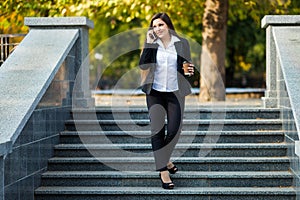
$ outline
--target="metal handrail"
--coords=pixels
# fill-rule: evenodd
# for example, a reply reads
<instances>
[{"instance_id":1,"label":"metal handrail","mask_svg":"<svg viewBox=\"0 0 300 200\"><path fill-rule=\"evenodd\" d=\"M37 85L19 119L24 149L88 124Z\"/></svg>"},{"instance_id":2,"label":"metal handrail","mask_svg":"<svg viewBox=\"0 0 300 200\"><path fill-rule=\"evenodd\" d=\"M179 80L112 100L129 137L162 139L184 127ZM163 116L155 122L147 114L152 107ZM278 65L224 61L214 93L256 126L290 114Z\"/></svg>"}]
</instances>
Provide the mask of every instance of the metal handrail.
<instances>
[{"instance_id":1,"label":"metal handrail","mask_svg":"<svg viewBox=\"0 0 300 200\"><path fill-rule=\"evenodd\" d=\"M25 38L26 34L0 34L0 66L3 64L8 57L13 51L23 38L24 36Z\"/></svg>"}]
</instances>

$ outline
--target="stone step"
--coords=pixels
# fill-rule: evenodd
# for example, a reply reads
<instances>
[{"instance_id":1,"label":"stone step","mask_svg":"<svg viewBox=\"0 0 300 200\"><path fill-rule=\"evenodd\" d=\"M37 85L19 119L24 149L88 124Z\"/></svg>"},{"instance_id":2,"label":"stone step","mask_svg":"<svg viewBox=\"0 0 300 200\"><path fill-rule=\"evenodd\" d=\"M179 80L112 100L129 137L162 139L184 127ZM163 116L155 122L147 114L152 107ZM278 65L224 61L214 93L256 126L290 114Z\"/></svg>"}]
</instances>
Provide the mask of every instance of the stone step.
<instances>
[{"instance_id":1,"label":"stone step","mask_svg":"<svg viewBox=\"0 0 300 200\"><path fill-rule=\"evenodd\" d=\"M229 108L224 107L224 108L185 108L184 118L187 119L248 119L258 119L256 118L265 119L276 119L280 118L280 110L271 108L272 109L260 108ZM102 108L87 110L78 109L71 111L75 119L90 120L110 120L114 119L118 120L123 119L148 119L148 112L147 108L124 108L116 107L114 108Z\"/></svg>"},{"instance_id":2,"label":"stone step","mask_svg":"<svg viewBox=\"0 0 300 200\"><path fill-rule=\"evenodd\" d=\"M291 187L187 187L177 188L173 190L165 190L160 187L66 187L63 186L59 187L40 187L35 192L36 196L36 200L80 200L84 199L95 200L112 200L110 199L119 200L161 200L179 199L191 200L193 199L202 200L244 200L295 200L295 189Z\"/></svg>"},{"instance_id":3,"label":"stone step","mask_svg":"<svg viewBox=\"0 0 300 200\"><path fill-rule=\"evenodd\" d=\"M287 156L288 146L285 141L279 109L249 108L204 108L188 107L185 112L183 130L179 141L172 155L172 159L180 171L171 177L177 187L173 190L165 190L161 188L161 183L155 168L150 139L150 128L147 109L144 107L116 108L117 107L92 110L72 110L73 118L65 122L66 130L60 133L61 141L54 149L55 156L48 160L48 171L42 174L42 186L35 191L36 200L100 199L129 200L143 199L160 200L168 199L201 200L251 200L288 200L295 199L295 191L293 187L293 174L289 171L290 165L290 160Z\"/></svg>"},{"instance_id":4,"label":"stone step","mask_svg":"<svg viewBox=\"0 0 300 200\"><path fill-rule=\"evenodd\" d=\"M206 141L216 141L219 143L278 143L284 141L284 134L281 130L277 131L261 130L259 131L183 131L180 136L179 143L202 143ZM103 144L107 143L108 138L113 144L120 143L124 143L125 140L128 143L150 144L150 131L89 131L83 131L79 132L75 131L65 131L60 133L60 139L61 143L68 143L77 144L81 143L88 144Z\"/></svg>"},{"instance_id":5,"label":"stone step","mask_svg":"<svg viewBox=\"0 0 300 200\"><path fill-rule=\"evenodd\" d=\"M182 130L185 131L235 131L240 130L244 131L273 130L282 130L282 124L281 120L277 119L265 119L257 120L252 119L248 120L242 120L238 119L232 120L201 120L192 119L188 120L184 120ZM65 124L67 130L72 131L122 131L141 131L150 130L149 120L67 120Z\"/></svg>"},{"instance_id":6,"label":"stone step","mask_svg":"<svg viewBox=\"0 0 300 200\"><path fill-rule=\"evenodd\" d=\"M285 171L289 169L290 162L288 157L181 157L177 158L175 157L171 159L175 162L177 166L185 171ZM111 171L112 169L122 171L151 171L155 169L154 161L153 157L123 157L110 158L98 157L100 158L92 157L54 157L48 160L48 170L53 171Z\"/></svg>"},{"instance_id":7,"label":"stone step","mask_svg":"<svg viewBox=\"0 0 300 200\"><path fill-rule=\"evenodd\" d=\"M188 144L178 143L173 153L173 156L180 157L178 156L195 157L201 156L212 157L281 157L286 155L288 146L284 143L264 143L260 144L252 143L224 143L226 144L216 143L192 144L186 143ZM146 156L152 156L152 149L151 144L115 144L107 142L107 144L60 144L55 146L55 156L60 157L92 157L90 156L99 157L132 157L132 155L137 156L145 157Z\"/></svg>"},{"instance_id":8,"label":"stone step","mask_svg":"<svg viewBox=\"0 0 300 200\"><path fill-rule=\"evenodd\" d=\"M200 172L196 171L182 172L181 171L171 177L176 187L288 187L292 185L293 181L293 177L291 173L283 171L272 172L250 171L239 172L237 171L233 172L229 171L221 172ZM107 187L128 187L132 186L151 187L160 186L160 180L157 172L145 171L141 172L129 171L125 172L121 171L51 171L42 174L42 186L88 186L92 187L96 186Z\"/></svg>"}]
</instances>

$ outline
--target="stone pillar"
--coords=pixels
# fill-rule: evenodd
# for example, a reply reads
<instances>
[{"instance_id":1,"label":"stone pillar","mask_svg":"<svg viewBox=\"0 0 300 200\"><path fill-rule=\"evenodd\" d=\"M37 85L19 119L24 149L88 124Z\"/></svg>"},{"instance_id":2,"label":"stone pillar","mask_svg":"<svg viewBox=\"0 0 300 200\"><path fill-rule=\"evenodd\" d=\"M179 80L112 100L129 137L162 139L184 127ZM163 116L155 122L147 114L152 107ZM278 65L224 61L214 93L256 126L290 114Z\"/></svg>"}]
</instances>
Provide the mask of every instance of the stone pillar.
<instances>
[{"instance_id":1,"label":"stone pillar","mask_svg":"<svg viewBox=\"0 0 300 200\"><path fill-rule=\"evenodd\" d=\"M91 93L89 85L89 60L88 56L89 52L89 29L93 28L94 26L93 22L85 17L59 17L55 18L41 17L26 17L24 23L31 29L79 29L79 37L75 45L74 49L71 53L71 57L75 58L67 58L65 63L69 69L75 73L70 73L75 77L70 77L70 80L73 80L73 85L70 86L70 97L73 101L72 103L77 107L93 107L95 103L93 98L91 98ZM74 87L76 87L76 91L72 91Z\"/></svg>"},{"instance_id":2,"label":"stone pillar","mask_svg":"<svg viewBox=\"0 0 300 200\"><path fill-rule=\"evenodd\" d=\"M276 49L272 32L272 26L268 26L266 29L266 50L267 48L266 55L266 90L264 100L264 106L267 108L272 108L277 107L277 100L278 102L277 96L276 79L277 75L276 64L276 57L277 57L276 53Z\"/></svg>"},{"instance_id":3,"label":"stone pillar","mask_svg":"<svg viewBox=\"0 0 300 200\"><path fill-rule=\"evenodd\" d=\"M267 108L278 108L279 99L279 90L277 80L278 77L277 64L276 44L273 35L273 30L278 27L287 26L295 26L300 25L300 16L294 15L267 15L262 19L261 23L261 27L266 29L266 88L265 97L263 98L264 102L264 106Z\"/></svg>"}]
</instances>

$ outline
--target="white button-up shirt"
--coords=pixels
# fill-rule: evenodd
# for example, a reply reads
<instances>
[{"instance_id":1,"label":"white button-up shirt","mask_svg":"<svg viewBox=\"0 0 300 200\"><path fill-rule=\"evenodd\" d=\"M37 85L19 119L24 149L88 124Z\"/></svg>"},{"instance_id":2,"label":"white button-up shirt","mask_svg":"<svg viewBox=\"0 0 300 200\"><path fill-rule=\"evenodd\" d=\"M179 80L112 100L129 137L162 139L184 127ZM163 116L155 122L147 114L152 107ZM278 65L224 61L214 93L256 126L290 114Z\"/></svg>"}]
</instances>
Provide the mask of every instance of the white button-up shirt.
<instances>
[{"instance_id":1,"label":"white button-up shirt","mask_svg":"<svg viewBox=\"0 0 300 200\"><path fill-rule=\"evenodd\" d=\"M173 92L177 90L178 90L177 71L177 54L174 43L178 41L180 41L178 37L172 35L171 40L168 46L165 48L161 40L159 38L156 42L159 46L158 45L157 56L157 64L156 69L154 73L154 80L152 88L158 91L165 92Z\"/></svg>"}]
</instances>

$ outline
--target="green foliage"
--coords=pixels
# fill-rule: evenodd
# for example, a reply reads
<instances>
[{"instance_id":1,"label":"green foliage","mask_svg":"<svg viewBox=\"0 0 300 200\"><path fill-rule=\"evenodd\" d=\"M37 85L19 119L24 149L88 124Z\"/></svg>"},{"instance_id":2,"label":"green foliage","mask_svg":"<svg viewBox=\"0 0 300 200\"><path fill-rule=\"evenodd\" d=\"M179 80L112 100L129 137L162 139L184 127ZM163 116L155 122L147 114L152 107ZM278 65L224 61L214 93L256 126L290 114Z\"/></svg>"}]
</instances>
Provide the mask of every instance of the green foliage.
<instances>
[{"instance_id":1,"label":"green foliage","mask_svg":"<svg viewBox=\"0 0 300 200\"><path fill-rule=\"evenodd\" d=\"M230 1L229 10L227 39L226 74L226 86L237 86L236 79L240 78L243 76L250 79L255 79L259 81L259 84L252 82L246 85L252 87L263 87L262 83L265 75L265 30L260 27L262 18L266 15L289 14L295 14L299 13L300 3L299 1L283 0L270 0L266 1L256 0L238 0L234 1Z\"/></svg>"},{"instance_id":2,"label":"green foliage","mask_svg":"<svg viewBox=\"0 0 300 200\"><path fill-rule=\"evenodd\" d=\"M104 39L106 39L116 34L136 28L147 28L153 15L158 12L167 12L172 19L178 33L186 35L196 40L201 41L201 28L203 11L202 6L205 1L173 1L169 0L165 1L157 0L139 0L141 1L133 0L122 1L108 1L103 5L105 12L104 19L102 15L98 15L95 21L95 29L101 29L99 25L103 26L103 23L110 25L110 29L105 33L108 35L102 35L102 38L98 37L99 38L98 42ZM129 53L130 56L121 56L105 69L102 76L107 77L114 83L127 71L137 68L140 50ZM142 47L144 39L144 35L139 36L139 47ZM96 40L91 42L94 48L98 45ZM104 56L104 59L111 59L111 56ZM118 46L118 42L114 45L109 46ZM98 34L99 34L99 31L93 31ZM198 12L194 12L194 10L198 10ZM118 76L115 75L119 72ZM197 57L200 55L194 55Z\"/></svg>"},{"instance_id":3,"label":"green foliage","mask_svg":"<svg viewBox=\"0 0 300 200\"><path fill-rule=\"evenodd\" d=\"M152 15L158 12L167 12L171 17L177 32L191 38L201 44L202 42L202 19L205 0L101 0L41 0L37 1L25 0L3 0L0 4L0 33L14 33L27 32L28 28L23 25L25 16L45 17L72 16L86 16L95 22L95 28L90 33L90 49L93 50L106 40L119 33L137 28L148 28ZM237 75L246 74L255 74L255 76L263 78L263 74L265 70L265 30L260 29L260 22L264 15L273 14L298 14L300 11L300 1L290 0L229 0L228 23L227 46L226 53L227 85L232 85L231 80L234 80ZM137 67L139 55L139 51L128 52L115 58L113 52L121 48L117 40L101 50L113 53L104 56L101 64L110 66L103 71L103 78L111 80L118 80L126 71L131 70ZM133 45L137 45L141 46L144 39L144 34L139 34L134 36L136 40L128 40L128 46ZM92 78L95 78L99 72L97 65L91 65ZM195 51L192 56L198 61L198 51ZM105 61L113 58L113 62L109 63Z\"/></svg>"},{"instance_id":4,"label":"green foliage","mask_svg":"<svg viewBox=\"0 0 300 200\"><path fill-rule=\"evenodd\" d=\"M41 0L37 1L25 0L26 1L20 0L5 0L0 2L0 33L12 33L20 31L23 32L27 31L27 27L23 26L24 21L24 17L29 16L42 17L69 16L75 14L71 10L72 6L79 6L81 1L77 0L58 0L54 1L50 0Z\"/></svg>"}]
</instances>

